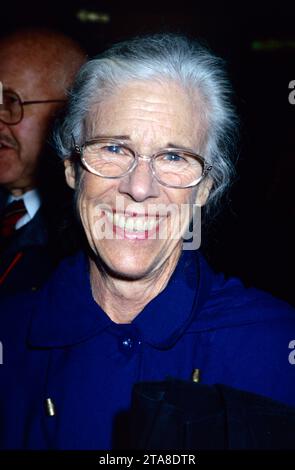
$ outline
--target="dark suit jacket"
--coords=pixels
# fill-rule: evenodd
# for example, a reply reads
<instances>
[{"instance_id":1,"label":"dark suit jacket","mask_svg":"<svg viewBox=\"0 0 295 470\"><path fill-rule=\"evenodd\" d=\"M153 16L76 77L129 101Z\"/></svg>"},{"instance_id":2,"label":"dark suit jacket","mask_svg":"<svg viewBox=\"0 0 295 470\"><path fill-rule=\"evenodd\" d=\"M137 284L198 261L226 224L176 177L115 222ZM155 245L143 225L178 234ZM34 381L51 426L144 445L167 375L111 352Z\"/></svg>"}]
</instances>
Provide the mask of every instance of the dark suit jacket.
<instances>
[{"instance_id":1,"label":"dark suit jacket","mask_svg":"<svg viewBox=\"0 0 295 470\"><path fill-rule=\"evenodd\" d=\"M37 212L31 221L16 231L9 243L0 254L0 298L7 295L12 295L18 292L28 289L36 289L42 284L52 270L53 266L52 257L48 245L48 231L43 213L42 214L42 206ZM6 204L7 196L3 191L0 195L0 218Z\"/></svg>"}]
</instances>

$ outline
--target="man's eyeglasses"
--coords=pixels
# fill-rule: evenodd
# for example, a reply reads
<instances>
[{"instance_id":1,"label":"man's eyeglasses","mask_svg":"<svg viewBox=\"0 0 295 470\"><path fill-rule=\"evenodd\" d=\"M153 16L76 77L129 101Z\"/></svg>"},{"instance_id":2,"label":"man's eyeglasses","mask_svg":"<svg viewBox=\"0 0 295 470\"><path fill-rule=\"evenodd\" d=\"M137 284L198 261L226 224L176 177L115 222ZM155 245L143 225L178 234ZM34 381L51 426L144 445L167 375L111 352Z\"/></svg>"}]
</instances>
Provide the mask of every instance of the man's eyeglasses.
<instances>
[{"instance_id":1,"label":"man's eyeglasses","mask_svg":"<svg viewBox=\"0 0 295 470\"><path fill-rule=\"evenodd\" d=\"M4 90L2 102L0 102L0 120L4 123L10 125L16 125L22 120L24 113L23 107L29 105L47 103L52 103L65 102L65 100L61 99L40 100L28 101L22 101L18 94L14 91Z\"/></svg>"},{"instance_id":2,"label":"man's eyeglasses","mask_svg":"<svg viewBox=\"0 0 295 470\"><path fill-rule=\"evenodd\" d=\"M139 159L148 161L152 172L157 181L164 186L178 188L187 188L198 185L213 167L204 158L194 152L179 148L166 148L161 150L150 156L141 155L123 142L114 139L106 138L87 140L82 146L74 145L75 154L79 155L82 165L90 172L101 177L114 179L123 177L133 171L138 164Z\"/></svg>"}]
</instances>

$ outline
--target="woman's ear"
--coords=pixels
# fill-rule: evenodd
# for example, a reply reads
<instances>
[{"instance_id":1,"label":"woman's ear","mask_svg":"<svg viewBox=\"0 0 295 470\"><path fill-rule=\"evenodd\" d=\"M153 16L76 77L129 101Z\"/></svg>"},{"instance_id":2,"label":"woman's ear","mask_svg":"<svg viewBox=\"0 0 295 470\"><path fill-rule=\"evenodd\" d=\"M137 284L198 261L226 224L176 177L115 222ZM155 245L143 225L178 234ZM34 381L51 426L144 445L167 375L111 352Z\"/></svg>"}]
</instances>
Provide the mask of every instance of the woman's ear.
<instances>
[{"instance_id":1,"label":"woman's ear","mask_svg":"<svg viewBox=\"0 0 295 470\"><path fill-rule=\"evenodd\" d=\"M75 189L76 183L76 178L74 166L73 162L69 159L66 159L64 162L65 172L65 176L68 186L72 188L73 189Z\"/></svg>"},{"instance_id":2,"label":"woman's ear","mask_svg":"<svg viewBox=\"0 0 295 470\"><path fill-rule=\"evenodd\" d=\"M196 200L196 205L201 207L204 206L207 200L211 190L213 184L213 180L209 177L204 180L203 180L199 186L197 193Z\"/></svg>"}]
</instances>

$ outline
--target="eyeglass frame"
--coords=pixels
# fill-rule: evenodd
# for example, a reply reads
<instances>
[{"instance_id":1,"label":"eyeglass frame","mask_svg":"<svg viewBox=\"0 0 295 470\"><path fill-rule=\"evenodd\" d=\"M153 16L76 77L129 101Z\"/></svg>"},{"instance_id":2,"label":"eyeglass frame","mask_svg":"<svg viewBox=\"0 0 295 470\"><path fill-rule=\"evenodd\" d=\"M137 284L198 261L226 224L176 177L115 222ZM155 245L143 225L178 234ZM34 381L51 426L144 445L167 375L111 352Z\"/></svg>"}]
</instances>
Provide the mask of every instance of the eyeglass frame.
<instances>
[{"instance_id":1,"label":"eyeglass frame","mask_svg":"<svg viewBox=\"0 0 295 470\"><path fill-rule=\"evenodd\" d=\"M12 90L6 89L8 90L3 90L3 95L7 92L8 92L16 96L20 105L21 112L20 119L15 122L7 122L3 119L0 116L0 121L7 125L15 125L19 124L22 120L24 116L24 111L23 107L27 105L38 104L47 103L51 103L66 102L66 100L64 99L59 99L39 100L34 100L22 101L22 100L18 93L13 90Z\"/></svg>"},{"instance_id":2,"label":"eyeglass frame","mask_svg":"<svg viewBox=\"0 0 295 470\"><path fill-rule=\"evenodd\" d=\"M117 139L111 138L90 139L80 146L76 144L72 133L72 138L75 154L79 156L80 161L86 170L95 175L103 178L112 179L118 179L126 176L134 171L138 164L139 159L149 162L149 166L157 182L166 187L181 189L184 189L196 186L205 178L212 169L213 165L209 164L204 157L192 151L181 148L170 147L161 149L150 156L142 155L124 142ZM156 158L156 157L166 152L183 152L202 161L203 167L202 174L197 181L184 186L170 185L161 181L156 174L153 166L153 162ZM134 160L130 168L124 173L118 176L105 176L100 174L91 167L85 160L83 154L83 150L89 145L97 143L104 143L102 142L118 144L131 151L134 157Z\"/></svg>"}]
</instances>

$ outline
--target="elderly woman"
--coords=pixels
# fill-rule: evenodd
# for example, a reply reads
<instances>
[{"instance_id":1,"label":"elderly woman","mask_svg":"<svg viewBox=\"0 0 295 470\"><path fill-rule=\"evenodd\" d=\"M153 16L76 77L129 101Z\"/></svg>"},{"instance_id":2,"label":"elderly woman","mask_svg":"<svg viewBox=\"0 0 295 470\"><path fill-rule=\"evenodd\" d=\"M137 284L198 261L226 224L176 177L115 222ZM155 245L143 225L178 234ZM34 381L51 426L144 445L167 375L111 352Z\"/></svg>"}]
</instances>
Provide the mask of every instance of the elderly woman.
<instances>
[{"instance_id":1,"label":"elderly woman","mask_svg":"<svg viewBox=\"0 0 295 470\"><path fill-rule=\"evenodd\" d=\"M154 35L117 44L82 67L72 90L67 114L54 133L58 152L64 160L67 183L75 190L77 212L88 242L88 249L62 262L49 282L41 290L11 299L2 306L0 336L3 348L3 363L0 367L1 381L0 393L1 445L5 448L101 449L114 447L115 429L121 436L127 433L126 415L130 406L133 384L143 381L160 381L168 376L188 381L200 379L203 384L221 383L249 392L254 392L295 406L294 362L290 361L290 342L295 339L295 318L293 310L286 304L258 290L245 288L238 279L227 279L212 271L198 250L182 249L191 219L194 227L200 227L200 220L193 217L195 207L215 208L232 176L231 143L234 136L235 118L229 99L230 92L221 61L200 45L175 35Z\"/></svg>"}]
</instances>

